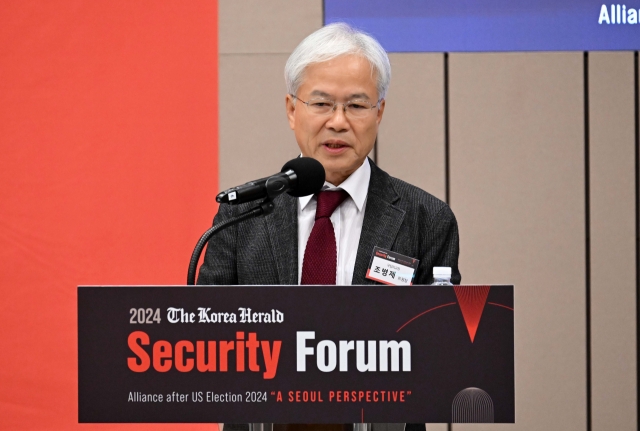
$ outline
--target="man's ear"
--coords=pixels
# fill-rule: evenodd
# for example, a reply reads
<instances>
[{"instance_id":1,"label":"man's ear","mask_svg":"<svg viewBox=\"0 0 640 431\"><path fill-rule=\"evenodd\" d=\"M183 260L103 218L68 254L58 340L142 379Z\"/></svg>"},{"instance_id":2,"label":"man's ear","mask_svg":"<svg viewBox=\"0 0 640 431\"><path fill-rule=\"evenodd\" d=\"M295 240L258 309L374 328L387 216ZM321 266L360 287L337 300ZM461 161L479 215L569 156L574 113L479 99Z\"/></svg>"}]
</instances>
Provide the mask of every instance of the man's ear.
<instances>
[{"instance_id":1,"label":"man's ear","mask_svg":"<svg viewBox=\"0 0 640 431\"><path fill-rule=\"evenodd\" d=\"M382 99L380 102L380 106L377 113L377 124L379 125L382 119L383 114L385 107L385 103L386 103L385 99Z\"/></svg>"},{"instance_id":2,"label":"man's ear","mask_svg":"<svg viewBox=\"0 0 640 431\"><path fill-rule=\"evenodd\" d=\"M288 118L289 125L292 130L295 130L295 108L296 110L295 99L289 94L287 94L285 100L286 109L286 113Z\"/></svg>"}]
</instances>

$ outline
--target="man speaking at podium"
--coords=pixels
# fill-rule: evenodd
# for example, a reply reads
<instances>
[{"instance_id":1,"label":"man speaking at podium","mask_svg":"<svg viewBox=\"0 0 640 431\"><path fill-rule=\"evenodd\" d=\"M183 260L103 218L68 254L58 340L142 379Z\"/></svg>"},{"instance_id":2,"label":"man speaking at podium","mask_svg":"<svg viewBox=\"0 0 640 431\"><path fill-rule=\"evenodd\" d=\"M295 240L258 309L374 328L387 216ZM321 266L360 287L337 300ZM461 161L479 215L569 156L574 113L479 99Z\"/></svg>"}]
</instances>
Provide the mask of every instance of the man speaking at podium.
<instances>
[{"instance_id":1,"label":"man speaking at podium","mask_svg":"<svg viewBox=\"0 0 640 431\"><path fill-rule=\"evenodd\" d=\"M447 205L425 191L390 176L367 158L373 147L385 108L385 95L390 83L391 70L387 54L375 39L342 23L334 23L321 28L304 39L290 56L285 66L286 96L286 114L302 155L317 159L325 168L326 180L322 193L297 199L284 193L274 200L275 208L272 214L235 225L212 238L208 245L204 261L199 273L198 284L227 285L335 284L342 285L359 285L376 283L366 277L374 247L378 247L420 260L412 284L431 284L433 266L451 266L453 284L460 284L461 277L458 267L459 240L455 216ZM222 204L214 221L218 223L247 209L251 203L234 206ZM434 161L424 160L424 168Z\"/></svg>"},{"instance_id":2,"label":"man speaking at podium","mask_svg":"<svg viewBox=\"0 0 640 431\"><path fill-rule=\"evenodd\" d=\"M460 284L461 277L458 267L459 240L456 220L448 205L423 190L390 176L367 158L373 147L385 108L385 95L390 83L391 70L387 54L375 39L342 23L335 23L324 27L305 38L292 53L285 66L286 96L286 114L302 155L318 160L325 168L326 180L322 191L316 195L297 198L284 194L274 199L275 209L270 215L246 221L223 231L209 242L204 261L199 273L198 284L211 285L324 285L328 284L349 285L375 284L366 277L375 246L419 260L412 284L431 284L433 266L451 266L453 284ZM247 209L251 203L233 206L222 204L214 223L219 223ZM331 425L322 425L317 429L331 429ZM424 160L424 166L434 161Z\"/></svg>"}]
</instances>

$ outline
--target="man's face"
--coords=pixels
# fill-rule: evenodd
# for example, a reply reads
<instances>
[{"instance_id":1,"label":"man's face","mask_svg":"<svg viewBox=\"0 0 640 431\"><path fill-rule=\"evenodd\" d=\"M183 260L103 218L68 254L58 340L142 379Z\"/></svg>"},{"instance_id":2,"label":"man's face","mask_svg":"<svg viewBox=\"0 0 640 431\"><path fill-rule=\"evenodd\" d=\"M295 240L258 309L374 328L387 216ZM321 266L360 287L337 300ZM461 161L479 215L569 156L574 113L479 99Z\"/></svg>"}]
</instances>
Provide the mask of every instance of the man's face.
<instances>
[{"instance_id":1,"label":"man's face","mask_svg":"<svg viewBox=\"0 0 640 431\"><path fill-rule=\"evenodd\" d=\"M338 105L333 113L325 114L315 114L300 100L296 101L288 94L286 98L287 117L303 156L312 157L321 162L325 169L327 181L335 185L342 183L345 179L361 166L364 160L373 148L384 109L384 100L380 102L380 107L369 110L364 117L356 118L344 112L342 104ZM328 99L340 103L345 103L356 99L367 101L375 107L378 99L375 73L372 77L370 62L360 56L346 55L324 62L310 65L305 69L303 81L298 90L296 97L306 102L316 98Z\"/></svg>"}]
</instances>

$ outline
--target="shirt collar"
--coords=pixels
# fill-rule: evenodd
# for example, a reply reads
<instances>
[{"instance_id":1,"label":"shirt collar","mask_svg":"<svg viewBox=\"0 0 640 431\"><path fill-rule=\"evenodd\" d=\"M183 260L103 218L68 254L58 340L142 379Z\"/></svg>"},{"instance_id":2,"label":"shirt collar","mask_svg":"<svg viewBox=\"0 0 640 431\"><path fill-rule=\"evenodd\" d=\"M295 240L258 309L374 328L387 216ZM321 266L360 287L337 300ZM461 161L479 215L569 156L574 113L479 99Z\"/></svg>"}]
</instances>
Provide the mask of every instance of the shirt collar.
<instances>
[{"instance_id":1,"label":"shirt collar","mask_svg":"<svg viewBox=\"0 0 640 431\"><path fill-rule=\"evenodd\" d=\"M342 189L348 193L356 205L359 212L363 209L367 195L369 186L371 171L370 165L366 157L363 164L355 171L342 183L337 187L325 180L322 190ZM314 195L299 197L300 208L303 209L309 204Z\"/></svg>"}]
</instances>

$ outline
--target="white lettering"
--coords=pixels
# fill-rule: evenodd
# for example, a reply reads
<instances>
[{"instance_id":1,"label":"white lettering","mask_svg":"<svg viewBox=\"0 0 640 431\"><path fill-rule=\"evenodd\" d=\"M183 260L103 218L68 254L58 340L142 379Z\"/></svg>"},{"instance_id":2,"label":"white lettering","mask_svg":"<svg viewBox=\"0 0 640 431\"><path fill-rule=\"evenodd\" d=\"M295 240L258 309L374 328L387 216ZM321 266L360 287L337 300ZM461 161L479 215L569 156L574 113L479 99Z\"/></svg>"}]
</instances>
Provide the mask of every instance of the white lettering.
<instances>
[{"instance_id":1,"label":"white lettering","mask_svg":"<svg viewBox=\"0 0 640 431\"><path fill-rule=\"evenodd\" d=\"M600 14L599 18L598 23L601 24L604 22L606 22L606 24L610 24L609 14L608 13L607 6L603 4L601 8Z\"/></svg>"},{"instance_id":2,"label":"white lettering","mask_svg":"<svg viewBox=\"0 0 640 431\"><path fill-rule=\"evenodd\" d=\"M365 364L365 341L359 340L356 343L356 349L357 367L358 371L362 372L371 371L376 371L377 367L376 366L376 343L373 339L368 341L368 360Z\"/></svg>"},{"instance_id":3,"label":"white lettering","mask_svg":"<svg viewBox=\"0 0 640 431\"><path fill-rule=\"evenodd\" d=\"M329 372L333 371L336 367L336 346L334 342L329 340L324 340L318 343L317 350L317 365L319 370L323 372Z\"/></svg>"},{"instance_id":4,"label":"white lettering","mask_svg":"<svg viewBox=\"0 0 640 431\"><path fill-rule=\"evenodd\" d=\"M202 322L210 323L210 320L207 314L209 312L210 308L206 308L200 307L198 308L199 314L199 323Z\"/></svg>"},{"instance_id":5,"label":"white lettering","mask_svg":"<svg viewBox=\"0 0 640 431\"><path fill-rule=\"evenodd\" d=\"M251 323L251 308L239 308L240 312L241 312L240 317L240 323Z\"/></svg>"},{"instance_id":6,"label":"white lettering","mask_svg":"<svg viewBox=\"0 0 640 431\"><path fill-rule=\"evenodd\" d=\"M405 340L400 341L390 340L338 340L338 349L335 342L330 340L322 340L317 343L317 349L307 345L307 340L315 340L315 331L299 331L296 336L297 340L296 351L298 372L306 372L306 357L316 355L316 364L318 369L323 372L330 372L335 371L339 361L339 372L346 372L349 368L349 352L355 350L356 362L356 367L359 372L374 372L378 371L378 361L380 366L379 371L384 372L390 371L395 372L411 372L411 344ZM389 368L389 355L391 364ZM399 358L402 353L402 360Z\"/></svg>"},{"instance_id":7,"label":"white lettering","mask_svg":"<svg viewBox=\"0 0 640 431\"><path fill-rule=\"evenodd\" d=\"M297 372L306 372L306 355L314 355L314 349L311 347L306 347L306 340L311 339L315 339L315 331L298 331L297 334L297 344L296 348L297 352Z\"/></svg>"},{"instance_id":8,"label":"white lettering","mask_svg":"<svg viewBox=\"0 0 640 431\"><path fill-rule=\"evenodd\" d=\"M616 6L616 23L620 24L621 22L621 8L619 4L617 5Z\"/></svg>"},{"instance_id":9,"label":"white lettering","mask_svg":"<svg viewBox=\"0 0 640 431\"><path fill-rule=\"evenodd\" d=\"M169 307L167 311L167 320L171 323L176 323L180 320L179 319L177 315L178 311L180 311L183 309L172 308L174 307Z\"/></svg>"},{"instance_id":10,"label":"white lettering","mask_svg":"<svg viewBox=\"0 0 640 431\"><path fill-rule=\"evenodd\" d=\"M411 371L411 344L407 341L402 341L399 343L394 340L389 341L381 340L379 345L380 365L380 371L388 371L388 353L391 353L391 371L399 371L399 363L400 349L402 349L402 354L403 362L402 371Z\"/></svg>"},{"instance_id":11,"label":"white lettering","mask_svg":"<svg viewBox=\"0 0 640 431\"><path fill-rule=\"evenodd\" d=\"M352 340L350 341L340 340L339 344L340 346L340 362L339 371L344 372L348 371L348 352L354 349L354 341Z\"/></svg>"}]
</instances>

